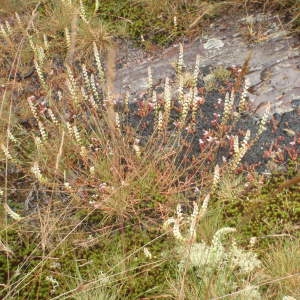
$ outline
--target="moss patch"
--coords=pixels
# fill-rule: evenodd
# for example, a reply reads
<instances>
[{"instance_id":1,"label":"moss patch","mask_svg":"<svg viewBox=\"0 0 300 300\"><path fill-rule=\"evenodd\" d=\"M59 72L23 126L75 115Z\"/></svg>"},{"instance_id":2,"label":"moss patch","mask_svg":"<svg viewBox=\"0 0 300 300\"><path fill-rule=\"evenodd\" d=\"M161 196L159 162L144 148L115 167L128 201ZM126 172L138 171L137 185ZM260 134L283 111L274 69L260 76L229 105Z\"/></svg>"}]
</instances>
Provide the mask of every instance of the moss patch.
<instances>
[{"instance_id":1,"label":"moss patch","mask_svg":"<svg viewBox=\"0 0 300 300\"><path fill-rule=\"evenodd\" d=\"M298 163L290 162L288 170L284 173L273 174L269 180L262 188L259 192L255 191L244 197L240 197L236 198L231 201L227 201L223 207L223 214L227 224L237 228L247 237L255 236L259 237L267 235L286 233L296 233L296 227L300 217L300 190L299 185L293 185L280 192L278 191L278 187L289 179L297 175L298 171Z\"/></svg>"}]
</instances>

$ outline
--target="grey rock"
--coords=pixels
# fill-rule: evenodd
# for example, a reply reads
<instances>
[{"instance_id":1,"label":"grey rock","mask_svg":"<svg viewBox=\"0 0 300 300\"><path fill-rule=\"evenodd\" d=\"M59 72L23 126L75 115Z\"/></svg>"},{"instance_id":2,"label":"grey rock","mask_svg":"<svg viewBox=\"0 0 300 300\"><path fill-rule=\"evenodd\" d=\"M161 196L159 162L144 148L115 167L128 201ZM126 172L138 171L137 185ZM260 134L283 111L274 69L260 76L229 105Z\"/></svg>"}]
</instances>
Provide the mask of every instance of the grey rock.
<instances>
[{"instance_id":1,"label":"grey rock","mask_svg":"<svg viewBox=\"0 0 300 300\"><path fill-rule=\"evenodd\" d=\"M253 87L258 85L261 81L261 73L260 71L256 71L246 75L246 77L249 81L250 83L250 87Z\"/></svg>"},{"instance_id":2,"label":"grey rock","mask_svg":"<svg viewBox=\"0 0 300 300\"><path fill-rule=\"evenodd\" d=\"M224 47L224 43L221 39L213 38L211 39L210 39L203 45L204 49L210 50L211 49L219 49Z\"/></svg>"}]
</instances>

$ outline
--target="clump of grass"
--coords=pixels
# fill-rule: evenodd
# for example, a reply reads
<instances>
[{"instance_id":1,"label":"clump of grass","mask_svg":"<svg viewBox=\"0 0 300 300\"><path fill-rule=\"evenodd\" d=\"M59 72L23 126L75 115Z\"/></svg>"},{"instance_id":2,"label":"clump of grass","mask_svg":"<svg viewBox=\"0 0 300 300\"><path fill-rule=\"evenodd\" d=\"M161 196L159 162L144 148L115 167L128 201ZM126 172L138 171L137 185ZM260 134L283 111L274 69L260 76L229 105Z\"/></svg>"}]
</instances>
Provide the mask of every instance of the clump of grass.
<instances>
[{"instance_id":1,"label":"clump of grass","mask_svg":"<svg viewBox=\"0 0 300 300\"><path fill-rule=\"evenodd\" d=\"M220 81L223 82L230 79L231 74L230 71L229 71L225 68L226 67L220 66L216 68L215 68L213 72L215 78Z\"/></svg>"},{"instance_id":2,"label":"clump of grass","mask_svg":"<svg viewBox=\"0 0 300 300\"><path fill-rule=\"evenodd\" d=\"M264 263L266 267L267 274L272 278L284 278L284 280L277 283L275 282L268 287L268 292L271 296L272 292L282 296L287 295L296 297L299 293L299 283L300 277L298 265L300 264L299 241L287 240L282 241L278 241L273 248L268 250L271 251L267 254Z\"/></svg>"},{"instance_id":3,"label":"clump of grass","mask_svg":"<svg viewBox=\"0 0 300 300\"><path fill-rule=\"evenodd\" d=\"M221 86L223 86L225 82L227 82L230 80L231 74L227 69L222 66L218 66L220 67L216 67L211 73L207 75L203 78L205 85L205 87L208 92L215 91L219 90Z\"/></svg>"}]
</instances>

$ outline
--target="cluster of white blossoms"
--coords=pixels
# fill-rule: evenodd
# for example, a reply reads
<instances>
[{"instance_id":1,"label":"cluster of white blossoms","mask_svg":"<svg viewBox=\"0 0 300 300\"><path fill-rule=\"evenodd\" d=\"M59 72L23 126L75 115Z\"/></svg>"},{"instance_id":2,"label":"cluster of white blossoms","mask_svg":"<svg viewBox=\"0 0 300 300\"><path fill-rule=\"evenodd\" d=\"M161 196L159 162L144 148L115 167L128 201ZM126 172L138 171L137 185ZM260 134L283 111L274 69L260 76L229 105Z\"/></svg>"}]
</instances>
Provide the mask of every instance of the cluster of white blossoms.
<instances>
[{"instance_id":1,"label":"cluster of white blossoms","mask_svg":"<svg viewBox=\"0 0 300 300\"><path fill-rule=\"evenodd\" d=\"M194 270L199 278L204 282L210 278L212 274L220 273L219 279L223 280L224 275L232 273L239 276L232 276L230 284L233 290L241 287L241 281L243 286L246 282L248 287L241 290L248 299L261 299L258 287L250 285L248 281L251 273L261 266L261 262L253 251L243 249L238 247L234 239L230 244L224 242L225 236L231 233L236 232L236 228L224 227L215 232L213 236L210 244L203 241L198 242L196 232L197 225L203 218L207 211L210 195L209 193L203 201L202 206L199 210L197 203L195 201L193 211L189 218L184 217L180 203L177 207L176 214L178 216L166 220L164 227L172 226L172 232L174 237L180 243L177 249L180 258L179 265L179 270ZM215 170L215 176L214 180L216 185L219 179L219 167L217 166ZM183 234L180 229L181 225L189 225L189 230ZM254 244L252 238L250 245ZM236 281L238 277L240 280Z\"/></svg>"},{"instance_id":2,"label":"cluster of white blossoms","mask_svg":"<svg viewBox=\"0 0 300 300\"><path fill-rule=\"evenodd\" d=\"M189 242L187 243L194 242L196 239L196 226L198 221L204 217L207 211L207 208L210 197L210 194L207 194L207 195L203 201L202 205L200 209L199 208L196 202L193 203L193 211L191 215L190 215L188 219L185 219L182 212L182 208L180 204L178 204L176 209L177 217L173 218L173 217L166 220L164 224L164 226L165 230L168 226L173 226L173 230L172 230L174 237L178 240L182 242ZM184 236L181 232L180 227L183 223L187 223L189 224L189 228L188 233Z\"/></svg>"},{"instance_id":3,"label":"cluster of white blossoms","mask_svg":"<svg viewBox=\"0 0 300 300\"><path fill-rule=\"evenodd\" d=\"M245 298L242 299L253 299L257 300L262 299L259 290L259 286L251 285L248 281L252 272L261 266L261 262L253 251L247 251L237 246L234 240L231 245L225 247L223 240L227 234L235 232L236 228L225 227L218 230L213 237L210 245L202 241L200 242L195 242L189 245L181 245L178 249L178 254L182 258L179 263L179 270L194 270L202 283L207 284L211 277L217 275L218 281L227 280L222 284L230 285L231 291L240 290L240 294ZM235 274L233 276L227 277L228 274ZM242 288L246 285L246 288Z\"/></svg>"},{"instance_id":4,"label":"cluster of white blossoms","mask_svg":"<svg viewBox=\"0 0 300 300\"><path fill-rule=\"evenodd\" d=\"M210 272L214 270L224 268L228 268L232 270L236 270L239 274L248 274L257 268L261 265L261 261L257 257L255 253L237 247L236 243L233 240L231 247L225 248L222 242L224 235L231 233L236 231L235 228L225 227L220 229L214 234L211 245L207 245L205 242L201 242L192 244L189 250L188 261L189 267L195 267L202 271L205 270L205 272ZM183 247L179 251L184 251ZM181 261L181 263L186 263L186 261Z\"/></svg>"},{"instance_id":5,"label":"cluster of white blossoms","mask_svg":"<svg viewBox=\"0 0 300 300\"><path fill-rule=\"evenodd\" d=\"M253 271L257 268L261 266L261 262L257 257L256 253L255 253L251 251L246 251L242 248L238 248L235 242L233 240L231 249L230 250L227 255L228 262L231 263L231 267L234 268L238 268L238 269L240 273L247 274Z\"/></svg>"}]
</instances>

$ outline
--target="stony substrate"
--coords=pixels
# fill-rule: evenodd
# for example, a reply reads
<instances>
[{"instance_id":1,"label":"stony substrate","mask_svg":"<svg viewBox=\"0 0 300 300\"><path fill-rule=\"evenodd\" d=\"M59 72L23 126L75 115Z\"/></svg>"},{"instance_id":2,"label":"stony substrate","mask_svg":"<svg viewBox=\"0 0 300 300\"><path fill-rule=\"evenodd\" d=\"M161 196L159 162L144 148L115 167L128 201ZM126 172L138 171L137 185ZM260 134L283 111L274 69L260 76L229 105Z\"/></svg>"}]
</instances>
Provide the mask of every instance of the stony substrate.
<instances>
[{"instance_id":1,"label":"stony substrate","mask_svg":"<svg viewBox=\"0 0 300 300\"><path fill-rule=\"evenodd\" d=\"M200 67L223 65L227 67L235 65L242 65L246 58L251 54L248 74L246 76L250 81L250 100L257 113L263 115L267 103L271 101L271 112L276 113L282 113L292 111L300 97L300 57L299 42L297 38L289 35L284 29L276 16L268 15L259 15L246 18L234 17L225 17L210 25L206 32L192 41L184 39L184 60L188 67L193 66L197 55L201 56ZM160 51L154 51L150 56L129 44L127 48L123 45L120 49L119 62L116 81L116 91L122 95L128 87L133 92L142 92L147 86L147 69L151 66L154 78L157 81L172 75L173 71L172 63L176 61L178 53L178 43ZM253 36L249 36L249 28L253 29Z\"/></svg>"},{"instance_id":2,"label":"stony substrate","mask_svg":"<svg viewBox=\"0 0 300 300\"><path fill-rule=\"evenodd\" d=\"M233 146L234 136L239 136L240 146L248 129L251 133L249 145L252 145L242 160L241 170L255 170L266 173L274 171L284 170L288 159L296 160L300 153L300 109L296 104L293 110L281 114L269 112L266 128L261 135L257 136L260 126L263 117L253 111L248 98L248 110L239 113L239 104L241 93L237 93L231 117L225 128L222 124L222 117L224 113L224 102L225 92L230 90L234 82L234 78L230 79L220 87L220 91L205 92L203 88L204 83L201 76L198 81L198 103L195 123L191 119L191 107L189 107L189 113L184 125L179 124L182 108L175 90L172 100L173 106L167 128L156 134L162 138L171 135L178 137L182 154L191 159L198 156L203 151L212 150L211 160L217 159L220 164L231 159L234 155ZM145 91L139 94L135 93L129 95L136 100L129 104L129 113L123 114L123 103L119 105L120 116L124 126L129 125L137 130L141 145L143 147L156 129L158 119L151 98L152 91ZM154 88L158 95L159 108L163 113L164 109L163 88L164 83L162 81ZM202 74L209 71L202 69ZM181 147L184 142L185 147Z\"/></svg>"}]
</instances>

